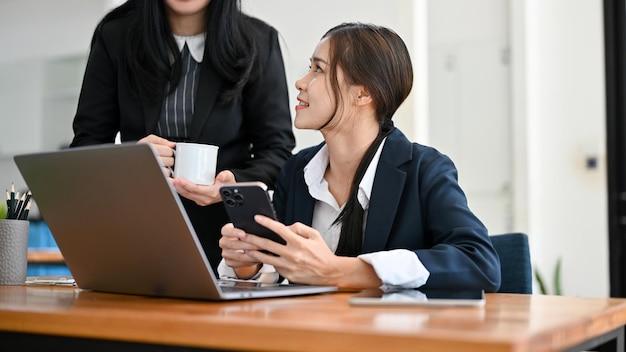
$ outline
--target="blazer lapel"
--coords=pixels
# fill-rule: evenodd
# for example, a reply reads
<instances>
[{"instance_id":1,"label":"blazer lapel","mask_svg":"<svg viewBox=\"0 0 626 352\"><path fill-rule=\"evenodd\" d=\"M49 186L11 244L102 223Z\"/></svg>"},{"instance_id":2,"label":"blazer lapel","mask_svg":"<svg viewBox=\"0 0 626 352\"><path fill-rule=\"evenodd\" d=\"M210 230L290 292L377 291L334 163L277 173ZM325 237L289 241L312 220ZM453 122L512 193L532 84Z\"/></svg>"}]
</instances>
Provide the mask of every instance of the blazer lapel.
<instances>
[{"instance_id":1,"label":"blazer lapel","mask_svg":"<svg viewBox=\"0 0 626 352\"><path fill-rule=\"evenodd\" d=\"M292 222L300 222L309 226L312 226L312 219L315 205L315 201L308 191L308 188L304 179L304 171L301 167L295 177L296 182L299 183L293 188L297 191L294 192L294 204L299 204L293 210Z\"/></svg>"},{"instance_id":2,"label":"blazer lapel","mask_svg":"<svg viewBox=\"0 0 626 352\"><path fill-rule=\"evenodd\" d=\"M211 65L206 62L206 54L205 60L202 65L197 89L195 105L191 126L190 137L191 141L198 141L202 130L211 131L215 131L212 133L219 133L220 129L218 124L222 123L217 119L208 119L209 114L213 108L220 94L224 82Z\"/></svg>"},{"instance_id":3,"label":"blazer lapel","mask_svg":"<svg viewBox=\"0 0 626 352\"><path fill-rule=\"evenodd\" d=\"M397 131L390 135L385 143L377 169L373 186L367 218L367 224L364 236L363 252L366 253L378 250L384 248L390 235L391 230L402 194L406 180L406 172L402 171L399 166L412 159L412 144L401 132Z\"/></svg>"}]
</instances>

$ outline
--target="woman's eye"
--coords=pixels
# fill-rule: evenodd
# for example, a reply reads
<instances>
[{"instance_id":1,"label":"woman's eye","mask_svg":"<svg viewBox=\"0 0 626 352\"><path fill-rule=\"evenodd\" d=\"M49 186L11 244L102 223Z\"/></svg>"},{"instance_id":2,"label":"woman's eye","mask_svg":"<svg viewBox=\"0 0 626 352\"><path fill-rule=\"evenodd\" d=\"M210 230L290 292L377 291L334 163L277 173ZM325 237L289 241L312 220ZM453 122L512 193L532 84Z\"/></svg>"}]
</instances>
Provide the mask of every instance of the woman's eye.
<instances>
[{"instance_id":1,"label":"woman's eye","mask_svg":"<svg viewBox=\"0 0 626 352\"><path fill-rule=\"evenodd\" d=\"M317 73L321 73L324 71L318 66L313 66L309 65L309 71L312 71Z\"/></svg>"}]
</instances>

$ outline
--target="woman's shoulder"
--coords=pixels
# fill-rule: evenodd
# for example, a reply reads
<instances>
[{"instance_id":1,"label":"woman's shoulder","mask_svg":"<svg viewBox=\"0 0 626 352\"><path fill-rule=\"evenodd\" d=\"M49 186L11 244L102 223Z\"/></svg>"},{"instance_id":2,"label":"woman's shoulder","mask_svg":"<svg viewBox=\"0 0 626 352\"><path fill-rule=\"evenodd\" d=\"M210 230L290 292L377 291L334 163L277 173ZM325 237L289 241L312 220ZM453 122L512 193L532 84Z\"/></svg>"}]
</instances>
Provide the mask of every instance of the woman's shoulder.
<instances>
[{"instance_id":1,"label":"woman's shoulder","mask_svg":"<svg viewBox=\"0 0 626 352\"><path fill-rule=\"evenodd\" d=\"M308 159L308 160L312 159L315 155L325 144L325 142L322 142L316 145L304 148L297 153L296 156L303 159Z\"/></svg>"},{"instance_id":2,"label":"woman's shoulder","mask_svg":"<svg viewBox=\"0 0 626 352\"><path fill-rule=\"evenodd\" d=\"M388 138L385 144L386 153L384 158L393 164L400 165L404 164L413 165L418 168L426 168L430 166L445 164L452 166L454 165L450 157L443 153L435 147L411 141L397 128Z\"/></svg>"},{"instance_id":3,"label":"woman's shoulder","mask_svg":"<svg viewBox=\"0 0 626 352\"><path fill-rule=\"evenodd\" d=\"M400 129L396 128L388 137L385 143L386 148L391 149L394 155L400 158L404 157L410 159L429 157L427 158L446 156L434 147L409 140L406 136Z\"/></svg>"},{"instance_id":4,"label":"woman's shoulder","mask_svg":"<svg viewBox=\"0 0 626 352\"><path fill-rule=\"evenodd\" d=\"M303 168L315 155L322 147L326 143L322 142L320 144L302 149L290 158L288 160L285 165L285 168L298 169Z\"/></svg>"},{"instance_id":5,"label":"woman's shoulder","mask_svg":"<svg viewBox=\"0 0 626 352\"><path fill-rule=\"evenodd\" d=\"M120 39L128 29L130 17L129 15L119 16L121 17L110 18L106 18L101 21L96 28L96 33L98 33L105 39L116 40L120 40Z\"/></svg>"},{"instance_id":6,"label":"woman's shoulder","mask_svg":"<svg viewBox=\"0 0 626 352\"><path fill-rule=\"evenodd\" d=\"M122 54L123 50L126 33L128 32L128 16L123 17L107 18L103 19L95 28L90 46L91 46L92 51L96 45L104 49L111 56L120 58Z\"/></svg>"},{"instance_id":7,"label":"woman's shoulder","mask_svg":"<svg viewBox=\"0 0 626 352\"><path fill-rule=\"evenodd\" d=\"M251 16L246 14L242 14L242 22L249 33L257 37L265 37L269 35L273 35L278 32L274 27L260 19Z\"/></svg>"}]
</instances>

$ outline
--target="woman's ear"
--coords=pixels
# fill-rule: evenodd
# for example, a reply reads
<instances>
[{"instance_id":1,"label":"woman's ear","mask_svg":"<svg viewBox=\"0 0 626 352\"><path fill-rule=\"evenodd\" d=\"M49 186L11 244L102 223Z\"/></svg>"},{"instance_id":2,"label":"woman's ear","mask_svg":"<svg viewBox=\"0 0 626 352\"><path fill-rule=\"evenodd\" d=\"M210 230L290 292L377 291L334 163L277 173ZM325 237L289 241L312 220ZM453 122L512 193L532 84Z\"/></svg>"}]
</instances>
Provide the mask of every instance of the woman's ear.
<instances>
[{"instance_id":1,"label":"woman's ear","mask_svg":"<svg viewBox=\"0 0 626 352\"><path fill-rule=\"evenodd\" d=\"M356 105L361 106L370 104L372 101L371 95L369 93L365 88L365 87L359 85L351 86L354 99Z\"/></svg>"}]
</instances>

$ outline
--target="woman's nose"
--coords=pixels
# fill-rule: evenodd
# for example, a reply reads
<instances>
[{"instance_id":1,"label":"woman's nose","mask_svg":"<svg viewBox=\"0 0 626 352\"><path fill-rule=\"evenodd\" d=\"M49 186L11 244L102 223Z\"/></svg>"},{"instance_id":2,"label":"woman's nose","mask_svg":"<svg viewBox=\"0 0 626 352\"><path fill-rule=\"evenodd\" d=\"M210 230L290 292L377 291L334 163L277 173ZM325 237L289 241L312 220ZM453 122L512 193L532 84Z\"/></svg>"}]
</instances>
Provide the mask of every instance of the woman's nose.
<instances>
[{"instance_id":1,"label":"woman's nose","mask_svg":"<svg viewBox=\"0 0 626 352\"><path fill-rule=\"evenodd\" d=\"M309 72L306 73L306 74L296 81L295 85L297 90L301 91L306 89L306 87L308 84L308 80Z\"/></svg>"},{"instance_id":2,"label":"woman's nose","mask_svg":"<svg viewBox=\"0 0 626 352\"><path fill-rule=\"evenodd\" d=\"M296 89L299 91L303 90L304 88L303 78L299 78L301 79L296 80L295 85Z\"/></svg>"}]
</instances>

